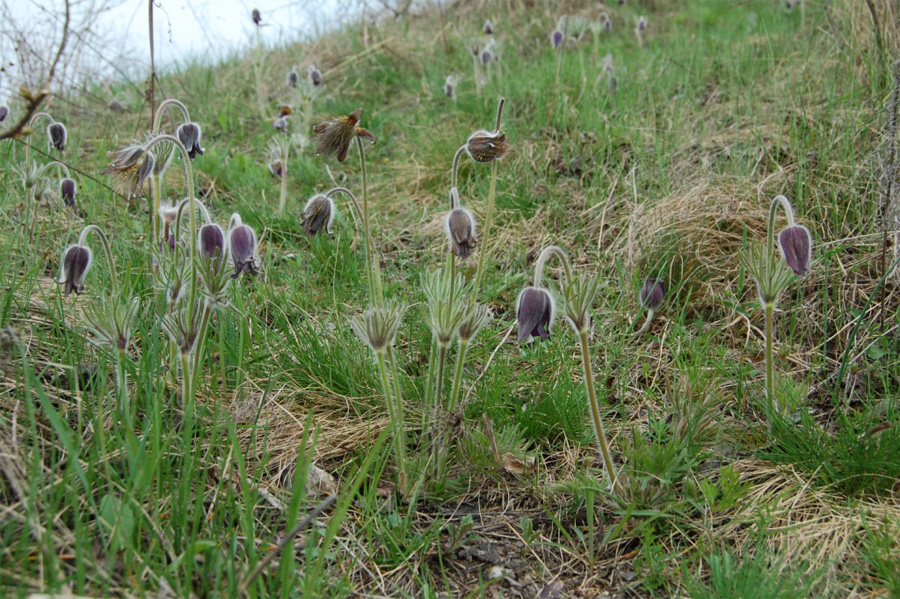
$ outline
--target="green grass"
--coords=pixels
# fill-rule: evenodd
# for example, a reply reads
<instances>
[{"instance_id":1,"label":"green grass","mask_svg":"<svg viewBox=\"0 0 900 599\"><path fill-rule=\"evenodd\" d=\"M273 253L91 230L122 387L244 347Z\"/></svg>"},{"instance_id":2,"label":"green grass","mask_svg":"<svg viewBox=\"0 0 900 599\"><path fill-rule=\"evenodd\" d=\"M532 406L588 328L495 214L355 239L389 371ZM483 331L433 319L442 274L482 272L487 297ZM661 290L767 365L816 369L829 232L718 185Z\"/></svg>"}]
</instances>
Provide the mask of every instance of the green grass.
<instances>
[{"instance_id":1,"label":"green grass","mask_svg":"<svg viewBox=\"0 0 900 599\"><path fill-rule=\"evenodd\" d=\"M313 102L314 123L363 107L361 124L379 139L367 152L372 230L388 297L409 305L395 344L414 492L401 498L382 385L371 354L348 325L368 305L363 230L341 194L331 236L305 237L298 219L307 199L338 184L362 193L356 151L342 164L314 155L315 143L291 156L286 213L277 214L279 183L265 168L272 121L258 118L251 57L234 56L215 66L190 65L161 77L165 95L183 100L203 128L205 153L193 162L199 197L222 226L235 211L261 236L262 276L233 281L227 296L232 306L211 319L195 408L186 410L161 320L166 304L149 270L147 203L114 195L105 176L106 154L141 136L151 117L135 87L116 82L68 92L45 108L70 128L65 162L78 169L80 217L53 201L42 205L34 242L22 233L22 187L11 168L0 169L1 327L17 329L20 342L0 348L0 589L11 596L70 591L79 595L211 597L479 596L536 593L559 577L567 593L628 593L657 597L830 597L898 592L897 484L900 467L898 301L892 282L881 291L881 234L877 224L882 107L892 91L874 46L869 14L851 0L806 6L805 22L773 1L655 3L610 4L614 31L553 52L547 36L564 9L554 1L483 14L469 2L443 14L446 50L437 13L367 25L368 44L355 23L310 45L274 48L263 63L264 104L273 118L288 97L283 73L301 57L326 72L325 91ZM459 270L472 280L480 252L488 251L480 298L495 316L468 348L459 415L441 415L437 431L421 428L430 342L422 277L445 263L443 229L453 153L477 129L491 129L499 96L508 99L502 124L512 151L499 165L493 234ZM596 273L604 284L593 305L590 345L599 406L623 483L612 495L605 485L587 404L578 340L558 309L551 342L516 346L515 303L543 246L563 246L577 272ZM769 416L763 411L764 342L755 286L740 266L739 253L763 237L768 203L779 192L788 196L815 240L813 273L792 283L775 312L777 387L789 413ZM81 316L84 305L111 293L111 277L97 245L84 296L64 298L57 283L60 256L87 223L109 233L121 288L141 302L124 360L135 417L129 424L116 410L116 353L92 345ZM476 95L468 44L489 16L501 40L502 71ZM464 157L459 172L459 195L483 228L491 170ZM663 307L643 337L629 335L644 321L637 298L644 277L662 277L669 288ZM339 498L251 581L248 576L288 531L334 489ZM18 164L31 141L33 160L48 162L42 126L32 136L0 144L0 164ZM437 434L446 430L455 442L447 478L436 480L430 462ZM161 196L178 201L187 194L177 158L165 177ZM605 54L612 53L618 92L597 77ZM456 99L443 97L443 81L450 72L461 76ZM559 298L561 269L551 262L543 278ZM642 48L631 31L641 13L651 25ZM121 115L105 111L108 89L129 108ZM884 18L886 39L897 42L894 19Z\"/></svg>"}]
</instances>

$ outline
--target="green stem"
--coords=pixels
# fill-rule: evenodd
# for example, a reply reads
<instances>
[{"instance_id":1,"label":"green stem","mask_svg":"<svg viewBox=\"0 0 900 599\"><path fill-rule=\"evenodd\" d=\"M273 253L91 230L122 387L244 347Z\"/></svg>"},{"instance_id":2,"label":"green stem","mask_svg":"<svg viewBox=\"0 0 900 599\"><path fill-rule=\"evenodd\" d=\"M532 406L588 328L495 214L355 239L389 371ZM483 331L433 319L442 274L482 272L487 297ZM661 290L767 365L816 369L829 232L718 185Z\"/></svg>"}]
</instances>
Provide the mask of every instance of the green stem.
<instances>
[{"instance_id":1,"label":"green stem","mask_svg":"<svg viewBox=\"0 0 900 599\"><path fill-rule=\"evenodd\" d=\"M438 409L442 409L441 400L445 379L445 367L447 348L445 345L439 343L438 360L438 364L435 395L434 404Z\"/></svg>"},{"instance_id":2,"label":"green stem","mask_svg":"<svg viewBox=\"0 0 900 599\"><path fill-rule=\"evenodd\" d=\"M422 423L422 430L423 434L427 432L426 428L429 423L429 419L434 415L434 406L433 402L434 396L435 374L435 366L437 359L437 348L438 344L433 335L432 339L428 363L428 370L426 380L425 394L423 406Z\"/></svg>"},{"instance_id":3,"label":"green stem","mask_svg":"<svg viewBox=\"0 0 900 599\"><path fill-rule=\"evenodd\" d=\"M282 171L280 191L279 214L283 214L286 204L287 186L288 164L288 158L289 152L287 152L281 157L282 163Z\"/></svg>"},{"instance_id":4,"label":"green stem","mask_svg":"<svg viewBox=\"0 0 900 599\"><path fill-rule=\"evenodd\" d=\"M395 457L397 461L398 477L398 484L401 494L405 494L406 490L406 469L405 446L403 435L402 426L395 411L396 406L392 400L392 388L384 351L376 352L376 354L381 380L384 393L394 435Z\"/></svg>"},{"instance_id":5,"label":"green stem","mask_svg":"<svg viewBox=\"0 0 900 599\"><path fill-rule=\"evenodd\" d=\"M102 230L97 225L88 225L82 231L77 242L79 246L85 246L87 235L92 232L99 238L104 249L110 274L111 280L113 297L116 302L120 300L118 280L110 245L108 239Z\"/></svg>"},{"instance_id":6,"label":"green stem","mask_svg":"<svg viewBox=\"0 0 900 599\"><path fill-rule=\"evenodd\" d=\"M485 257L488 252L488 243L495 199L497 171L497 161L491 162L491 177L487 211L485 218L485 224L481 244L481 250L478 263L473 290L476 298L480 289L480 285L484 267Z\"/></svg>"},{"instance_id":7,"label":"green stem","mask_svg":"<svg viewBox=\"0 0 900 599\"><path fill-rule=\"evenodd\" d=\"M403 452L402 467L399 473L401 493L405 495L407 491L406 470L406 452L405 419L403 405L402 394L399 382L399 376L393 347L389 345L387 348L387 356L390 367L393 383L393 398L395 406L394 409L396 421L396 429L395 434L399 436L399 446Z\"/></svg>"},{"instance_id":8,"label":"green stem","mask_svg":"<svg viewBox=\"0 0 900 599\"><path fill-rule=\"evenodd\" d=\"M170 107L174 107L180 110L186 123L191 121L189 113L185 105L177 99L169 98L160 103L154 114L152 126L152 133L155 134L160 130L162 116L166 108Z\"/></svg>"},{"instance_id":9,"label":"green stem","mask_svg":"<svg viewBox=\"0 0 900 599\"><path fill-rule=\"evenodd\" d=\"M766 394L769 408L773 409L778 407L774 393L774 370L773 361L774 357L773 346L773 324L774 302L767 302L765 305L765 325L766 347Z\"/></svg>"},{"instance_id":10,"label":"green stem","mask_svg":"<svg viewBox=\"0 0 900 599\"><path fill-rule=\"evenodd\" d=\"M119 349L116 354L117 378L117 386L119 402L119 410L127 426L131 429L133 422L133 417L127 391L127 375L125 367L125 360L126 358L124 349Z\"/></svg>"},{"instance_id":11,"label":"green stem","mask_svg":"<svg viewBox=\"0 0 900 599\"><path fill-rule=\"evenodd\" d=\"M461 384L465 360L469 343L460 339L457 357L454 377L451 389L451 393L446 411L452 413L456 410L461 390Z\"/></svg>"},{"instance_id":12,"label":"green stem","mask_svg":"<svg viewBox=\"0 0 900 599\"><path fill-rule=\"evenodd\" d=\"M563 249L558 246L552 245L543 249L536 262L535 273L534 286L540 289L544 265L551 256L558 257L563 266L567 283L573 280L571 264L567 255Z\"/></svg>"},{"instance_id":13,"label":"green stem","mask_svg":"<svg viewBox=\"0 0 900 599\"><path fill-rule=\"evenodd\" d=\"M458 188L458 169L460 160L462 156L466 150L467 144L463 144L456 152L453 159L451 173L451 188ZM456 207L451 204L451 210Z\"/></svg>"},{"instance_id":14,"label":"green stem","mask_svg":"<svg viewBox=\"0 0 900 599\"><path fill-rule=\"evenodd\" d=\"M192 398L195 397L201 375L201 371L203 363L203 352L205 349L206 334L212 309L204 303L202 310L201 320L197 335L197 339L193 351L193 371L191 376L192 384L190 391Z\"/></svg>"},{"instance_id":15,"label":"green stem","mask_svg":"<svg viewBox=\"0 0 900 599\"><path fill-rule=\"evenodd\" d=\"M375 250L370 231L368 203L367 176L367 168L362 140L359 136L355 136L361 165L362 183L362 200L363 222L366 247L367 270L369 279L369 295L370 303L379 306L383 304L383 294L380 276L376 277L376 273L374 263L376 259Z\"/></svg>"},{"instance_id":16,"label":"green stem","mask_svg":"<svg viewBox=\"0 0 900 599\"><path fill-rule=\"evenodd\" d=\"M614 491L617 480L617 474L612 460L610 451L603 427L596 396L589 350L587 331L583 329L580 333L583 372L595 433L610 480L609 489Z\"/></svg>"}]
</instances>

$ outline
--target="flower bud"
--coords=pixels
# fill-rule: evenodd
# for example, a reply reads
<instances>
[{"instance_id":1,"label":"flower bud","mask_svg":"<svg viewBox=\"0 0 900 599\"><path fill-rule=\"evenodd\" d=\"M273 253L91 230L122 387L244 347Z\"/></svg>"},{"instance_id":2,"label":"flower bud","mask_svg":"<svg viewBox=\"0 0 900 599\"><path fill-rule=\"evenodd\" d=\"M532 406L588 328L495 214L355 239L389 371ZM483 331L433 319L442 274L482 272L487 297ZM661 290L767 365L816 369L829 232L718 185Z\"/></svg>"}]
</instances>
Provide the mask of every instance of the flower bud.
<instances>
[{"instance_id":1,"label":"flower bud","mask_svg":"<svg viewBox=\"0 0 900 599\"><path fill-rule=\"evenodd\" d=\"M315 65L310 65L307 70L307 79L310 84L314 87L320 87L323 82L323 78L322 74L319 70Z\"/></svg>"},{"instance_id":2,"label":"flower bud","mask_svg":"<svg viewBox=\"0 0 900 599\"><path fill-rule=\"evenodd\" d=\"M9 110L7 106L0 106L0 122L3 122L7 117L9 113Z\"/></svg>"},{"instance_id":3,"label":"flower bud","mask_svg":"<svg viewBox=\"0 0 900 599\"><path fill-rule=\"evenodd\" d=\"M490 20L486 20L483 26L483 30L484 34L488 35L492 35L494 32L494 28L492 23Z\"/></svg>"},{"instance_id":4,"label":"flower bud","mask_svg":"<svg viewBox=\"0 0 900 599\"><path fill-rule=\"evenodd\" d=\"M516 306L518 325L518 339L520 343L532 338L548 339L555 316L555 303L552 295L548 290L536 287L526 287L518 296Z\"/></svg>"},{"instance_id":5,"label":"flower bud","mask_svg":"<svg viewBox=\"0 0 900 599\"><path fill-rule=\"evenodd\" d=\"M257 9L253 9L251 15L251 17L255 25L259 26L261 23L261 15L259 10Z\"/></svg>"},{"instance_id":6,"label":"flower bud","mask_svg":"<svg viewBox=\"0 0 900 599\"><path fill-rule=\"evenodd\" d=\"M805 226L796 225L784 228L778 235L778 244L785 261L795 274L802 276L809 273L812 253L812 244L811 233Z\"/></svg>"},{"instance_id":7,"label":"flower bud","mask_svg":"<svg viewBox=\"0 0 900 599\"><path fill-rule=\"evenodd\" d=\"M52 146L57 150L61 152L64 151L67 139L67 132L65 127L62 123L54 122L49 125L47 129L47 133Z\"/></svg>"},{"instance_id":8,"label":"flower bud","mask_svg":"<svg viewBox=\"0 0 900 599\"><path fill-rule=\"evenodd\" d=\"M225 236L221 227L217 224L207 224L202 226L199 232L199 248L201 257L206 260L224 257L225 253Z\"/></svg>"},{"instance_id":9,"label":"flower bud","mask_svg":"<svg viewBox=\"0 0 900 599\"><path fill-rule=\"evenodd\" d=\"M480 57L482 65L487 65L494 58L493 54L490 50L486 49L481 53Z\"/></svg>"},{"instance_id":10,"label":"flower bud","mask_svg":"<svg viewBox=\"0 0 900 599\"><path fill-rule=\"evenodd\" d=\"M648 278L644 280L640 293L640 302L643 307L652 312L657 312L661 306L666 292L666 287L663 279Z\"/></svg>"},{"instance_id":11,"label":"flower bud","mask_svg":"<svg viewBox=\"0 0 900 599\"><path fill-rule=\"evenodd\" d=\"M193 160L197 154L201 155L204 153L203 149L200 145L201 133L201 129L199 125L195 123L185 123L176 128L176 135L181 142L188 151L189 159Z\"/></svg>"},{"instance_id":12,"label":"flower bud","mask_svg":"<svg viewBox=\"0 0 900 599\"><path fill-rule=\"evenodd\" d=\"M550 38L553 49L560 49L562 46L564 38L563 32L559 30L554 30L551 34Z\"/></svg>"},{"instance_id":13,"label":"flower bud","mask_svg":"<svg viewBox=\"0 0 900 599\"><path fill-rule=\"evenodd\" d=\"M229 230L228 237L228 245L235 268L232 278L236 278L244 272L255 277L258 272L255 262L256 258L257 238L253 229L242 223L239 215L233 214L231 221L232 225Z\"/></svg>"},{"instance_id":14,"label":"flower bud","mask_svg":"<svg viewBox=\"0 0 900 599\"><path fill-rule=\"evenodd\" d=\"M449 239L453 253L463 259L467 258L470 254L472 248L476 247L477 241L475 233L475 219L471 212L465 208L457 207L449 212L444 223L444 229Z\"/></svg>"},{"instance_id":15,"label":"flower bud","mask_svg":"<svg viewBox=\"0 0 900 599\"><path fill-rule=\"evenodd\" d=\"M71 208L75 207L75 198L77 186L75 181L65 177L60 184L60 194L63 201L66 206Z\"/></svg>"},{"instance_id":16,"label":"flower bud","mask_svg":"<svg viewBox=\"0 0 900 599\"><path fill-rule=\"evenodd\" d=\"M648 26L646 18L642 16L638 19L637 28L638 32L642 32L646 31Z\"/></svg>"},{"instance_id":17,"label":"flower bud","mask_svg":"<svg viewBox=\"0 0 900 599\"><path fill-rule=\"evenodd\" d=\"M316 194L307 203L305 208L301 215L301 224L305 233L309 237L314 237L317 233L323 229L329 234L331 234L330 227L335 215L335 206L332 199L322 194Z\"/></svg>"},{"instance_id":18,"label":"flower bud","mask_svg":"<svg viewBox=\"0 0 900 599\"><path fill-rule=\"evenodd\" d=\"M482 163L486 163L502 159L509 150L505 142L505 134L499 132L491 133L483 130L473 133L468 139L466 145L466 151L473 160Z\"/></svg>"},{"instance_id":19,"label":"flower bud","mask_svg":"<svg viewBox=\"0 0 900 599\"><path fill-rule=\"evenodd\" d=\"M85 276L91 265L92 259L92 254L90 249L86 246L72 245L67 248L63 255L63 261L59 283L64 285L64 292L67 297L73 290L77 295L82 293L84 288L83 281Z\"/></svg>"},{"instance_id":20,"label":"flower bud","mask_svg":"<svg viewBox=\"0 0 900 599\"><path fill-rule=\"evenodd\" d=\"M300 77L299 73L293 69L286 74L285 82L288 87L295 88L299 85Z\"/></svg>"}]
</instances>

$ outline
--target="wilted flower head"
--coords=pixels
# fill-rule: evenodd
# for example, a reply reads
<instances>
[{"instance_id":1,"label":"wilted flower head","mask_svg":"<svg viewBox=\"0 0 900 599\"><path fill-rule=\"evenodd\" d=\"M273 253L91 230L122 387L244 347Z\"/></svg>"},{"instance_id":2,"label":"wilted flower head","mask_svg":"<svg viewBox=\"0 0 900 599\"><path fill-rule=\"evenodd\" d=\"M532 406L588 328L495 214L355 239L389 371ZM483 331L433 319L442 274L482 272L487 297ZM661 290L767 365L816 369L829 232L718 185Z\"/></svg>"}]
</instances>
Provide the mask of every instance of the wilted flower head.
<instances>
[{"instance_id":1,"label":"wilted flower head","mask_svg":"<svg viewBox=\"0 0 900 599\"><path fill-rule=\"evenodd\" d=\"M307 79L310 84L314 87L320 87L323 82L323 78L322 74L319 70L315 65L310 65L307 69Z\"/></svg>"},{"instance_id":2,"label":"wilted flower head","mask_svg":"<svg viewBox=\"0 0 900 599\"><path fill-rule=\"evenodd\" d=\"M87 246L77 245L72 245L67 248L63 254L63 258L60 278L57 282L64 285L64 292L67 297L73 291L77 294L81 294L84 288L83 281L85 276L91 265L92 259L92 255L91 251Z\"/></svg>"},{"instance_id":3,"label":"wilted flower head","mask_svg":"<svg viewBox=\"0 0 900 599\"><path fill-rule=\"evenodd\" d=\"M665 283L662 279L654 278L646 278L643 283L639 296L641 305L649 311L657 312L661 306L666 292L666 287Z\"/></svg>"},{"instance_id":4,"label":"wilted flower head","mask_svg":"<svg viewBox=\"0 0 900 599\"><path fill-rule=\"evenodd\" d=\"M225 233L218 224L212 223L203 225L199 232L199 248L201 257L205 259L222 258L225 254Z\"/></svg>"},{"instance_id":5,"label":"wilted flower head","mask_svg":"<svg viewBox=\"0 0 900 599\"><path fill-rule=\"evenodd\" d=\"M257 236L251 227L243 225L239 215L235 213L232 217L228 235L228 245L235 268L232 278L237 278L242 272L253 276L257 274L256 260Z\"/></svg>"},{"instance_id":6,"label":"wilted flower head","mask_svg":"<svg viewBox=\"0 0 900 599\"><path fill-rule=\"evenodd\" d=\"M474 132L468 139L466 145L466 151L472 159L477 162L486 163L502 159L508 151L508 147L505 142L506 138L504 133L498 132L490 132L482 130Z\"/></svg>"},{"instance_id":7,"label":"wilted flower head","mask_svg":"<svg viewBox=\"0 0 900 599\"><path fill-rule=\"evenodd\" d=\"M448 213L444 223L444 229L450 242L453 253L463 259L467 258L470 255L471 249L477 245L475 218L470 211L461 207L457 207Z\"/></svg>"},{"instance_id":8,"label":"wilted flower head","mask_svg":"<svg viewBox=\"0 0 900 599\"><path fill-rule=\"evenodd\" d=\"M261 22L261 15L259 10L257 9L253 9L251 15L253 21L255 25L259 26Z\"/></svg>"},{"instance_id":9,"label":"wilted flower head","mask_svg":"<svg viewBox=\"0 0 900 599\"><path fill-rule=\"evenodd\" d=\"M187 150L190 160L194 159L197 154L201 155L204 153L203 149L200 145L201 133L201 127L196 123L185 123L176 128L176 135Z\"/></svg>"},{"instance_id":10,"label":"wilted flower head","mask_svg":"<svg viewBox=\"0 0 900 599\"><path fill-rule=\"evenodd\" d=\"M290 87L295 88L299 85L300 77L299 73L295 69L291 69L286 75L285 80L286 85Z\"/></svg>"},{"instance_id":11,"label":"wilted flower head","mask_svg":"<svg viewBox=\"0 0 900 599\"><path fill-rule=\"evenodd\" d=\"M492 35L494 32L494 28L492 23L489 19L484 22L483 28L483 32L487 35Z\"/></svg>"},{"instance_id":12,"label":"wilted flower head","mask_svg":"<svg viewBox=\"0 0 900 599\"><path fill-rule=\"evenodd\" d=\"M275 159L268 164L268 168L271 174L279 178L279 179L283 177L283 165L280 159Z\"/></svg>"},{"instance_id":13,"label":"wilted flower head","mask_svg":"<svg viewBox=\"0 0 900 599\"><path fill-rule=\"evenodd\" d=\"M0 122L3 122L7 117L9 113L9 110L7 106L0 106Z\"/></svg>"},{"instance_id":14,"label":"wilted flower head","mask_svg":"<svg viewBox=\"0 0 900 599\"><path fill-rule=\"evenodd\" d=\"M812 254L812 240L810 231L804 226L799 225L785 227L778 235L778 244L785 261L795 274L802 276L809 273Z\"/></svg>"},{"instance_id":15,"label":"wilted flower head","mask_svg":"<svg viewBox=\"0 0 900 599\"><path fill-rule=\"evenodd\" d=\"M306 235L310 237L314 236L320 231L324 229L328 234L332 234L330 228L336 212L334 202L331 198L321 194L316 194L307 203L305 208L301 215L301 224Z\"/></svg>"},{"instance_id":16,"label":"wilted flower head","mask_svg":"<svg viewBox=\"0 0 900 599\"><path fill-rule=\"evenodd\" d=\"M350 319L350 326L361 340L377 353L383 352L393 344L401 323L406 307L392 301L387 301L380 306L369 309L362 314Z\"/></svg>"},{"instance_id":17,"label":"wilted flower head","mask_svg":"<svg viewBox=\"0 0 900 599\"><path fill-rule=\"evenodd\" d=\"M559 49L562 47L564 39L564 35L562 31L558 30L554 30L551 34L550 38L553 49Z\"/></svg>"},{"instance_id":18,"label":"wilted flower head","mask_svg":"<svg viewBox=\"0 0 900 599\"><path fill-rule=\"evenodd\" d=\"M518 324L518 342L523 342L533 337L538 337L542 339L548 339L555 316L555 303L552 295L548 290L536 287L527 287L517 296L516 309Z\"/></svg>"},{"instance_id":19,"label":"wilted flower head","mask_svg":"<svg viewBox=\"0 0 900 599\"><path fill-rule=\"evenodd\" d=\"M66 177L60 184L60 195L64 203L68 207L75 207L75 198L77 186L75 181Z\"/></svg>"},{"instance_id":20,"label":"wilted flower head","mask_svg":"<svg viewBox=\"0 0 900 599\"><path fill-rule=\"evenodd\" d=\"M57 150L61 152L64 151L67 139L67 132L65 127L62 123L54 122L47 127L47 132L51 145Z\"/></svg>"},{"instance_id":21,"label":"wilted flower head","mask_svg":"<svg viewBox=\"0 0 900 599\"><path fill-rule=\"evenodd\" d=\"M360 108L346 116L339 116L314 126L314 131L319 137L319 142L316 150L316 154L323 154L327 156L336 156L339 162L343 162L346 158L349 146L355 137L364 137L375 141L375 136L367 130L358 126L360 120L362 109Z\"/></svg>"},{"instance_id":22,"label":"wilted flower head","mask_svg":"<svg viewBox=\"0 0 900 599\"><path fill-rule=\"evenodd\" d=\"M142 145L135 143L121 150L107 153L107 157L113 161L100 173L114 176L117 191L124 194L135 194L152 172L155 160L153 155L146 150Z\"/></svg>"}]
</instances>

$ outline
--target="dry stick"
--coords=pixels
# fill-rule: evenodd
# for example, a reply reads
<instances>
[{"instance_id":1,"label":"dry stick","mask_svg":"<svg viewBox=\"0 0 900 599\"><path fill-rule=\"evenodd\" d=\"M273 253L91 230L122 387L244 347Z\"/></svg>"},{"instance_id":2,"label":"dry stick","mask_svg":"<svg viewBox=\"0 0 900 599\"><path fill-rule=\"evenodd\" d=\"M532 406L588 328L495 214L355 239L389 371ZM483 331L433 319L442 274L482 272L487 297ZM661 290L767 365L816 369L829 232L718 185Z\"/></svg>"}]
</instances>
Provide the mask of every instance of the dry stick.
<instances>
[{"instance_id":1,"label":"dry stick","mask_svg":"<svg viewBox=\"0 0 900 599\"><path fill-rule=\"evenodd\" d=\"M254 579L291 543L293 538L298 534L316 518L336 501L336 494L330 494L321 502L279 542L277 546L261 560L253 570L241 583L239 587L239 594L243 595L246 591Z\"/></svg>"}]
</instances>

